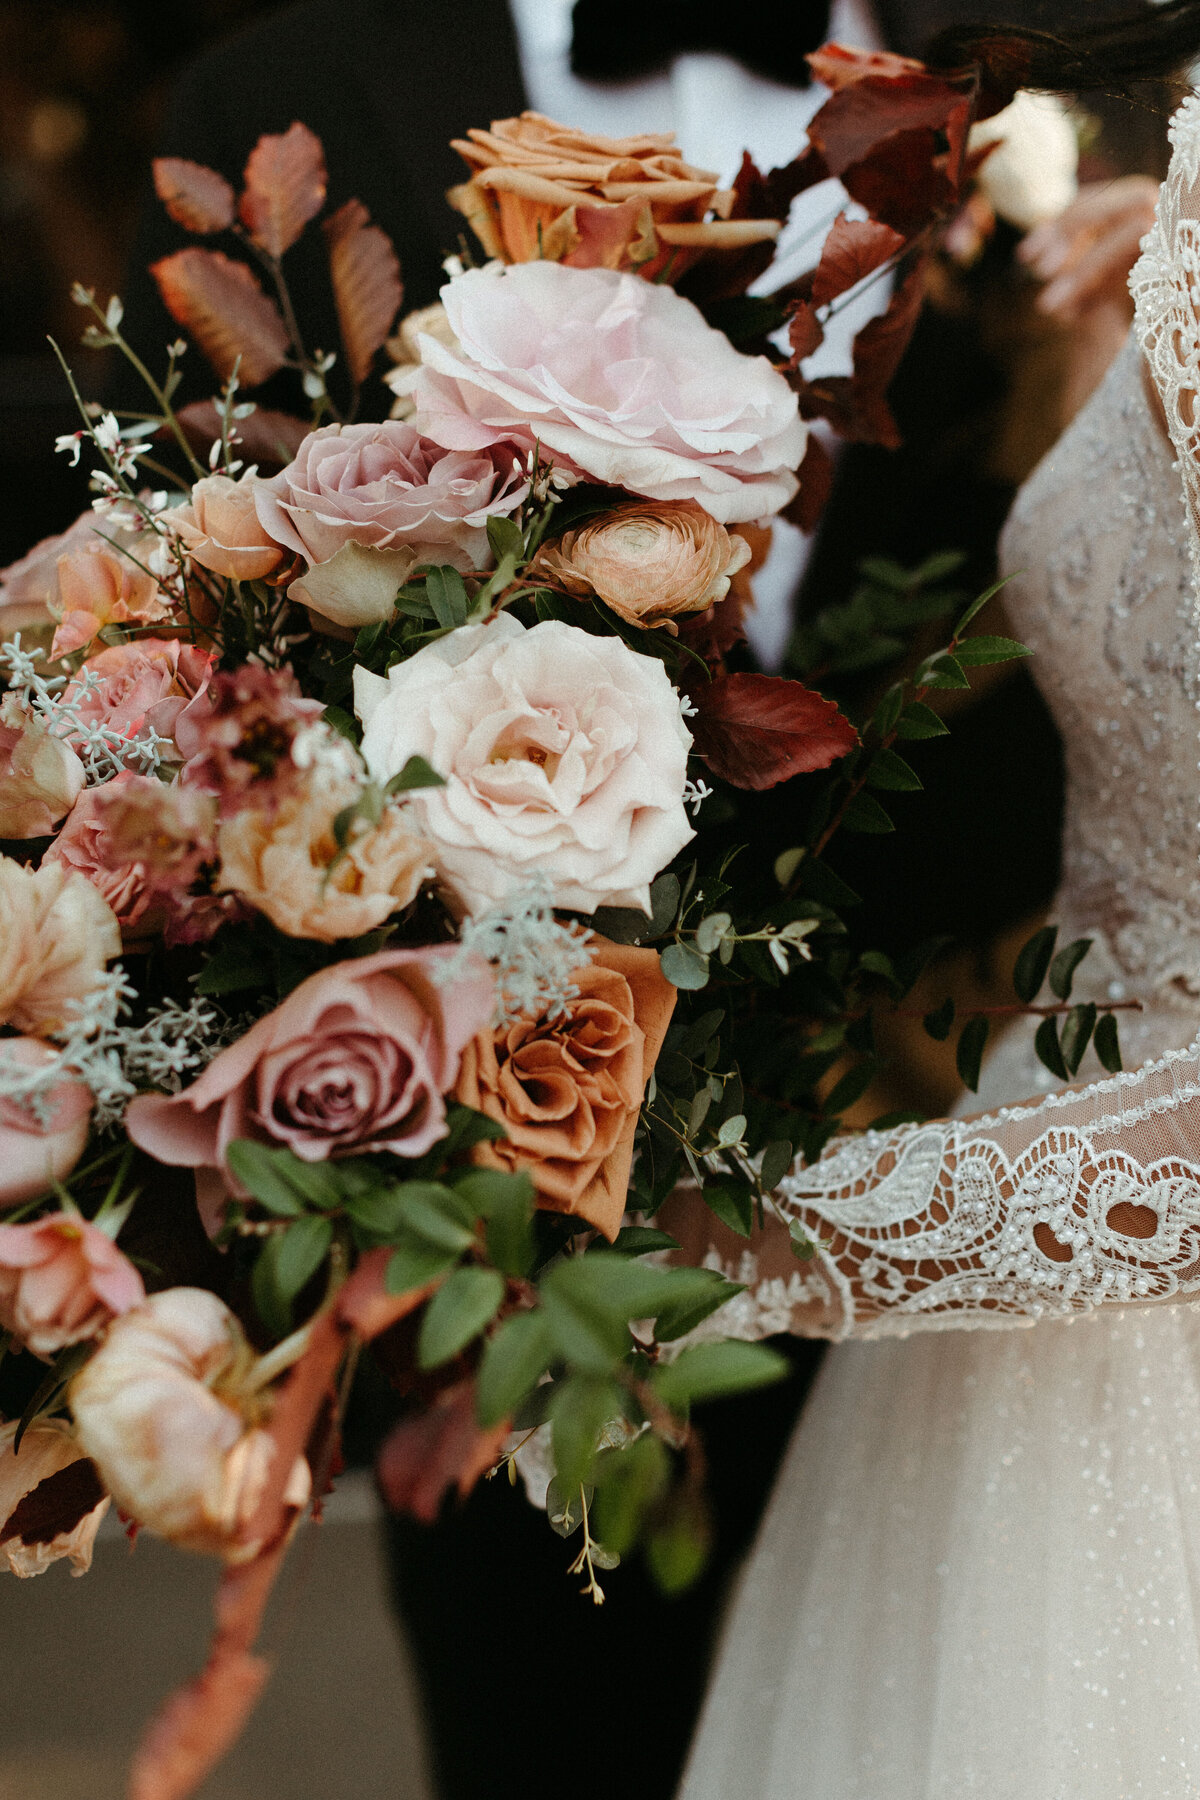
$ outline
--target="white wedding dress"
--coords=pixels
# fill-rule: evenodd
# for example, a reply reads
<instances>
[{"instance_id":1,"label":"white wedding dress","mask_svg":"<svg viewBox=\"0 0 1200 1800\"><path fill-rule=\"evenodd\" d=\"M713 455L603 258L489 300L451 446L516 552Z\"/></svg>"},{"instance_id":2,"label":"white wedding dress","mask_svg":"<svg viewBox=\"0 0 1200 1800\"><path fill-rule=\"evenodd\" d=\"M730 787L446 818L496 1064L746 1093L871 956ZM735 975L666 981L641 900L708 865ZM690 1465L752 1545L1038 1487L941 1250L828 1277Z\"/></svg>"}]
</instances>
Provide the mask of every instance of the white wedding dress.
<instances>
[{"instance_id":1,"label":"white wedding dress","mask_svg":"<svg viewBox=\"0 0 1200 1800\"><path fill-rule=\"evenodd\" d=\"M752 1285L719 1319L747 1338L785 1329L853 1339L832 1351L787 1457L731 1614L681 1796L690 1800L1193 1800L1200 1794L1200 1310L1182 1301L1200 1294L1200 1068L1193 1043L1200 1020L1200 797L1196 711L1200 672L1191 553L1199 566L1200 229L1189 219L1200 174L1200 99L1191 98L1173 122L1174 161L1135 277L1136 331L1099 392L1020 494L1005 540L1012 609L1063 733L1068 765L1065 876L1053 914L1066 935L1096 939L1077 997L1142 997L1145 1012L1120 1016L1127 1075L1021 1107L1047 1087L1024 1026L996 1049L981 1096L991 1116L854 1139L784 1182L784 1203L824 1245L814 1260L772 1277L756 1264L729 1269ZM1142 386L1142 346L1165 405L1179 464L1158 428Z\"/></svg>"}]
</instances>

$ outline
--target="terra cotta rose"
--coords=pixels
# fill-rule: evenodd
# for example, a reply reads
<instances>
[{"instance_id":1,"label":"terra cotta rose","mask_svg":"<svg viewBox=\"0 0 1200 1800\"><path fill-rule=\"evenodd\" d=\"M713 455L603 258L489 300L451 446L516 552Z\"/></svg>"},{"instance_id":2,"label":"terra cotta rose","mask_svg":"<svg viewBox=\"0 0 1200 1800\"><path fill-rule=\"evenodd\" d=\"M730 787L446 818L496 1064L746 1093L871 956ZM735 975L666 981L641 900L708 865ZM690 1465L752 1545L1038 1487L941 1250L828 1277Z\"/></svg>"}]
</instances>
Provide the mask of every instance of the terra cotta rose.
<instances>
[{"instance_id":1,"label":"terra cotta rose","mask_svg":"<svg viewBox=\"0 0 1200 1800\"><path fill-rule=\"evenodd\" d=\"M675 1005L676 991L661 973L657 953L592 937L595 957L573 975L578 994L554 1019L522 1020L479 1034L464 1051L455 1097L505 1126L506 1140L476 1146L476 1161L501 1170L528 1170L544 1208L579 1215L613 1239L625 1208L639 1109Z\"/></svg>"}]
</instances>

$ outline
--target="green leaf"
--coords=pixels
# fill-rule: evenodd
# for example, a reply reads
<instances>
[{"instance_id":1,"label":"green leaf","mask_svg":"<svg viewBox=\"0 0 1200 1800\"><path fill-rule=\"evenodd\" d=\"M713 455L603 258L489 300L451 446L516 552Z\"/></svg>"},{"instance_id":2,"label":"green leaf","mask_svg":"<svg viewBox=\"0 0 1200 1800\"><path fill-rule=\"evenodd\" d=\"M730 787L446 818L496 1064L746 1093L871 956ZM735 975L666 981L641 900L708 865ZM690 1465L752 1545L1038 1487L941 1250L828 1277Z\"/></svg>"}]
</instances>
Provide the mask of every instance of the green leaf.
<instances>
[{"instance_id":1,"label":"green leaf","mask_svg":"<svg viewBox=\"0 0 1200 1800\"><path fill-rule=\"evenodd\" d=\"M786 850L776 857L773 867L775 879L781 888L788 887L807 854L806 847L798 846Z\"/></svg>"},{"instance_id":2,"label":"green leaf","mask_svg":"<svg viewBox=\"0 0 1200 1800\"><path fill-rule=\"evenodd\" d=\"M729 1116L721 1123L717 1137L717 1144L719 1149L729 1149L742 1142L747 1126L747 1117L740 1112Z\"/></svg>"},{"instance_id":3,"label":"green leaf","mask_svg":"<svg viewBox=\"0 0 1200 1800\"><path fill-rule=\"evenodd\" d=\"M625 1226L619 1232L612 1246L614 1252L630 1256L640 1256L662 1250L671 1250L680 1248L678 1241L666 1232L646 1226Z\"/></svg>"},{"instance_id":4,"label":"green leaf","mask_svg":"<svg viewBox=\"0 0 1200 1800\"><path fill-rule=\"evenodd\" d=\"M708 1270L682 1271L677 1272L705 1278L703 1283L697 1282L689 1293L659 1310L655 1321L655 1337L661 1343L671 1342L685 1335L734 1297L744 1291L743 1287L727 1280L716 1272Z\"/></svg>"},{"instance_id":5,"label":"green leaf","mask_svg":"<svg viewBox=\"0 0 1200 1800\"><path fill-rule=\"evenodd\" d=\"M1097 1006L1090 1002L1073 1006L1061 1028L1060 1046L1063 1059L1071 1075L1075 1076L1092 1036L1097 1020Z\"/></svg>"},{"instance_id":6,"label":"green leaf","mask_svg":"<svg viewBox=\"0 0 1200 1800\"><path fill-rule=\"evenodd\" d=\"M732 924L732 916L727 912L719 911L702 918L695 932L696 949L705 957L711 956L717 949Z\"/></svg>"},{"instance_id":7,"label":"green leaf","mask_svg":"<svg viewBox=\"0 0 1200 1800\"><path fill-rule=\"evenodd\" d=\"M660 876L650 886L651 914L645 933L650 936L660 936L669 930L674 923L678 912L681 898L680 882L676 875L668 873Z\"/></svg>"},{"instance_id":8,"label":"green leaf","mask_svg":"<svg viewBox=\"0 0 1200 1800\"><path fill-rule=\"evenodd\" d=\"M287 1301L293 1300L320 1267L328 1254L333 1238L333 1225L327 1218L308 1216L291 1225L276 1239L267 1241L277 1243L279 1247L275 1260L274 1277L280 1295Z\"/></svg>"},{"instance_id":9,"label":"green leaf","mask_svg":"<svg viewBox=\"0 0 1200 1800\"><path fill-rule=\"evenodd\" d=\"M977 635L959 643L955 654L958 661L965 667L989 665L1029 656L1033 653L1028 647L1011 638L989 635Z\"/></svg>"},{"instance_id":10,"label":"green leaf","mask_svg":"<svg viewBox=\"0 0 1200 1800\"><path fill-rule=\"evenodd\" d=\"M938 1041L943 1041L947 1038L952 1027L955 1016L955 1001L949 996L936 1008L925 1015L922 1022L927 1035Z\"/></svg>"},{"instance_id":11,"label":"green leaf","mask_svg":"<svg viewBox=\"0 0 1200 1800\"><path fill-rule=\"evenodd\" d=\"M651 924L645 913L635 908L605 908L597 908L592 917L592 924L599 933L613 942L630 945L638 944L642 938L651 934Z\"/></svg>"},{"instance_id":12,"label":"green leaf","mask_svg":"<svg viewBox=\"0 0 1200 1800\"><path fill-rule=\"evenodd\" d=\"M1083 938L1068 944L1055 955L1049 967L1049 986L1059 1000L1065 1001L1070 998L1075 971L1086 956L1093 943L1093 939Z\"/></svg>"},{"instance_id":13,"label":"green leaf","mask_svg":"<svg viewBox=\"0 0 1200 1800\"><path fill-rule=\"evenodd\" d=\"M825 1101L824 1111L831 1116L839 1114L858 1101L870 1085L877 1069L873 1059L867 1058L853 1066L839 1079Z\"/></svg>"},{"instance_id":14,"label":"green leaf","mask_svg":"<svg viewBox=\"0 0 1200 1800\"><path fill-rule=\"evenodd\" d=\"M1004 577L991 585L970 603L955 627L955 637L961 637L969 624L973 621L992 598L1001 591L1011 577Z\"/></svg>"},{"instance_id":15,"label":"green leaf","mask_svg":"<svg viewBox=\"0 0 1200 1800\"><path fill-rule=\"evenodd\" d=\"M841 821L845 829L856 832L881 834L893 831L896 827L889 815L876 799L866 792L859 792L851 800Z\"/></svg>"},{"instance_id":16,"label":"green leaf","mask_svg":"<svg viewBox=\"0 0 1200 1800\"><path fill-rule=\"evenodd\" d=\"M928 661L918 673L916 678L919 685L934 689L969 689L970 683L960 659L949 653L941 653Z\"/></svg>"},{"instance_id":17,"label":"green leaf","mask_svg":"<svg viewBox=\"0 0 1200 1800\"><path fill-rule=\"evenodd\" d=\"M270 1148L254 1140L236 1139L229 1144L226 1155L227 1164L234 1177L260 1205L277 1217L301 1217L306 1210L302 1197L288 1176L290 1163L294 1160L293 1153L285 1149Z\"/></svg>"},{"instance_id":18,"label":"green leaf","mask_svg":"<svg viewBox=\"0 0 1200 1800\"><path fill-rule=\"evenodd\" d=\"M680 1054L688 1058L693 1059L698 1057L723 1023L725 1016L724 1009L713 1009L703 1014L689 1026L679 1043Z\"/></svg>"},{"instance_id":19,"label":"green leaf","mask_svg":"<svg viewBox=\"0 0 1200 1800\"><path fill-rule=\"evenodd\" d=\"M200 995L214 996L267 986L270 978L269 969L265 967L261 946L248 936L223 934L195 984L195 991Z\"/></svg>"},{"instance_id":20,"label":"green leaf","mask_svg":"<svg viewBox=\"0 0 1200 1800\"><path fill-rule=\"evenodd\" d=\"M363 1230L385 1237L399 1232L419 1238L433 1247L455 1255L472 1246L475 1241L470 1208L451 1190L436 1183L414 1181L399 1183L354 1197L346 1203L346 1212Z\"/></svg>"},{"instance_id":21,"label":"green leaf","mask_svg":"<svg viewBox=\"0 0 1200 1800\"><path fill-rule=\"evenodd\" d=\"M384 791L390 796L403 792L446 785L445 779L420 755L409 756L402 769L389 780Z\"/></svg>"},{"instance_id":22,"label":"green leaf","mask_svg":"<svg viewBox=\"0 0 1200 1800\"><path fill-rule=\"evenodd\" d=\"M1019 999L1026 1005L1032 1004L1044 981L1051 962L1057 937L1057 927L1047 926L1037 931L1023 946L1018 954L1013 970L1012 985Z\"/></svg>"},{"instance_id":23,"label":"green leaf","mask_svg":"<svg viewBox=\"0 0 1200 1800\"><path fill-rule=\"evenodd\" d=\"M867 950L860 957L858 967L860 973L877 976L892 985L897 984L897 972L889 956L879 950Z\"/></svg>"},{"instance_id":24,"label":"green leaf","mask_svg":"<svg viewBox=\"0 0 1200 1800\"><path fill-rule=\"evenodd\" d=\"M656 1369L651 1381L655 1391L667 1406L678 1412L689 1404L749 1391L777 1382L788 1374L790 1366L785 1357L763 1345L736 1341L698 1345L683 1351L673 1363Z\"/></svg>"},{"instance_id":25,"label":"green leaf","mask_svg":"<svg viewBox=\"0 0 1200 1800\"><path fill-rule=\"evenodd\" d=\"M576 1489L589 1477L598 1446L598 1440L605 1427L622 1415L622 1392L612 1381L576 1375L556 1387L550 1406L553 1451L556 1477L564 1490Z\"/></svg>"},{"instance_id":26,"label":"green leaf","mask_svg":"<svg viewBox=\"0 0 1200 1800\"><path fill-rule=\"evenodd\" d=\"M450 565L429 568L426 573L426 592L438 624L444 629L457 628L466 622L469 606L469 597L461 574Z\"/></svg>"},{"instance_id":27,"label":"green leaf","mask_svg":"<svg viewBox=\"0 0 1200 1800\"><path fill-rule=\"evenodd\" d=\"M676 942L667 946L660 954L660 964L663 975L677 989L691 991L703 989L707 985L709 977L709 958L689 945Z\"/></svg>"},{"instance_id":28,"label":"green leaf","mask_svg":"<svg viewBox=\"0 0 1200 1800\"><path fill-rule=\"evenodd\" d=\"M896 728L904 706L904 690L902 684L897 684L888 689L876 709L872 722L874 728L880 738L886 738Z\"/></svg>"},{"instance_id":29,"label":"green leaf","mask_svg":"<svg viewBox=\"0 0 1200 1800\"><path fill-rule=\"evenodd\" d=\"M717 1179L706 1182L702 1190L704 1201L717 1218L738 1235L747 1238L752 1234L754 1215L754 1197L751 1189L743 1182Z\"/></svg>"},{"instance_id":30,"label":"green leaf","mask_svg":"<svg viewBox=\"0 0 1200 1800\"><path fill-rule=\"evenodd\" d=\"M404 1294L426 1286L454 1266L458 1259L458 1254L440 1249L421 1240L410 1240L394 1250L389 1260L385 1274L385 1290L392 1295Z\"/></svg>"},{"instance_id":31,"label":"green leaf","mask_svg":"<svg viewBox=\"0 0 1200 1800\"><path fill-rule=\"evenodd\" d=\"M646 1557L652 1576L664 1593L671 1596L683 1593L695 1583L706 1567L711 1540L711 1527L701 1504L692 1498L686 1505L674 1506L664 1522L656 1527L646 1543Z\"/></svg>"},{"instance_id":32,"label":"green leaf","mask_svg":"<svg viewBox=\"0 0 1200 1800\"><path fill-rule=\"evenodd\" d=\"M503 1277L495 1270L477 1267L464 1267L456 1271L435 1293L425 1312L418 1339L418 1366L425 1371L438 1367L459 1353L493 1318L504 1297L505 1285Z\"/></svg>"},{"instance_id":33,"label":"green leaf","mask_svg":"<svg viewBox=\"0 0 1200 1800\"><path fill-rule=\"evenodd\" d=\"M520 528L511 518L493 514L487 518L486 527L488 540L497 563L508 557L519 563L524 555L524 539Z\"/></svg>"},{"instance_id":34,"label":"green leaf","mask_svg":"<svg viewBox=\"0 0 1200 1800\"><path fill-rule=\"evenodd\" d=\"M794 1154L792 1144L786 1140L772 1140L763 1148L760 1167L760 1184L765 1193L773 1192L790 1171Z\"/></svg>"},{"instance_id":35,"label":"green leaf","mask_svg":"<svg viewBox=\"0 0 1200 1800\"><path fill-rule=\"evenodd\" d=\"M1094 1046L1097 1055L1103 1067L1110 1073L1120 1073L1123 1067L1119 1043L1118 1026L1115 1014L1111 1012L1105 1012L1100 1017L1095 1027Z\"/></svg>"},{"instance_id":36,"label":"green leaf","mask_svg":"<svg viewBox=\"0 0 1200 1800\"><path fill-rule=\"evenodd\" d=\"M527 1311L505 1320L487 1342L479 1370L477 1393L477 1412L480 1423L487 1428L514 1414L519 1404L537 1383L552 1359L553 1345L550 1331L540 1311Z\"/></svg>"},{"instance_id":37,"label":"green leaf","mask_svg":"<svg viewBox=\"0 0 1200 1800\"><path fill-rule=\"evenodd\" d=\"M886 748L877 750L869 764L866 777L869 786L892 791L918 791L923 785L916 773L906 761L893 750Z\"/></svg>"},{"instance_id":38,"label":"green leaf","mask_svg":"<svg viewBox=\"0 0 1200 1800\"><path fill-rule=\"evenodd\" d=\"M799 881L801 891L821 904L836 908L851 907L861 904L861 897L820 859L810 859L801 866Z\"/></svg>"},{"instance_id":39,"label":"green leaf","mask_svg":"<svg viewBox=\"0 0 1200 1800\"><path fill-rule=\"evenodd\" d=\"M789 1225L789 1235L790 1247L794 1256L800 1261L810 1261L815 1254L816 1247L799 1220L793 1219Z\"/></svg>"},{"instance_id":40,"label":"green leaf","mask_svg":"<svg viewBox=\"0 0 1200 1800\"><path fill-rule=\"evenodd\" d=\"M949 728L933 709L922 702L913 702L904 711L897 727L897 736L903 740L921 740L935 738L949 734Z\"/></svg>"},{"instance_id":41,"label":"green leaf","mask_svg":"<svg viewBox=\"0 0 1200 1800\"><path fill-rule=\"evenodd\" d=\"M596 1527L604 1543L621 1555L627 1555L636 1542L643 1520L667 1486L670 1474L670 1458L660 1439L651 1432L643 1434L627 1447L603 1452L597 1462L594 1511Z\"/></svg>"},{"instance_id":42,"label":"green leaf","mask_svg":"<svg viewBox=\"0 0 1200 1800\"><path fill-rule=\"evenodd\" d=\"M1060 1046L1055 1017L1046 1017L1040 1022L1035 1035L1035 1050L1040 1061L1054 1074L1061 1079L1069 1079L1069 1074Z\"/></svg>"},{"instance_id":43,"label":"green leaf","mask_svg":"<svg viewBox=\"0 0 1200 1800\"><path fill-rule=\"evenodd\" d=\"M486 1229L486 1243L490 1260L505 1274L519 1279L528 1276L534 1264L535 1248L532 1227L534 1192L532 1180L524 1173L522 1176L507 1177L503 1188L496 1187Z\"/></svg>"},{"instance_id":44,"label":"green leaf","mask_svg":"<svg viewBox=\"0 0 1200 1800\"><path fill-rule=\"evenodd\" d=\"M547 1520L554 1532L562 1538L568 1538L582 1525L584 1516L585 1492L578 1486L569 1491L558 1478L554 1476L548 1485L546 1500ZM590 1499L585 1502L590 1506Z\"/></svg>"},{"instance_id":45,"label":"green leaf","mask_svg":"<svg viewBox=\"0 0 1200 1800\"><path fill-rule=\"evenodd\" d=\"M956 1066L960 1077L967 1088L973 1092L978 1090L982 1058L989 1033L990 1023L985 1016L977 1015L968 1019L960 1034L956 1051Z\"/></svg>"}]
</instances>

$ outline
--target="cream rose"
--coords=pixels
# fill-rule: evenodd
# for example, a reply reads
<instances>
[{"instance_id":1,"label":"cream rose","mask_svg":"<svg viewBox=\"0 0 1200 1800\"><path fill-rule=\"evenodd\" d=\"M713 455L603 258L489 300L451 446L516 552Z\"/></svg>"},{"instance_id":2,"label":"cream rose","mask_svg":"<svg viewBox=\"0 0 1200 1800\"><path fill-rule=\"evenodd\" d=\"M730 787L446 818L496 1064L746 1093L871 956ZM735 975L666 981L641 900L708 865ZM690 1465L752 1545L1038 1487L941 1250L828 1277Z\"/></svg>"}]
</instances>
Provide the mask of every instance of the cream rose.
<instances>
[{"instance_id":1,"label":"cream rose","mask_svg":"<svg viewBox=\"0 0 1200 1800\"><path fill-rule=\"evenodd\" d=\"M75 803L85 784L85 769L73 749L51 733L45 721L32 712L16 694L9 693L0 702L0 837L15 839L49 834Z\"/></svg>"},{"instance_id":2,"label":"cream rose","mask_svg":"<svg viewBox=\"0 0 1200 1800\"><path fill-rule=\"evenodd\" d=\"M666 503L647 502L602 514L543 549L530 572L530 579L544 578L579 597L598 597L629 624L642 629L670 623L674 615L702 611L728 594L732 577L750 561L751 547L743 537L730 534L700 506L690 502Z\"/></svg>"},{"instance_id":3,"label":"cream rose","mask_svg":"<svg viewBox=\"0 0 1200 1800\"><path fill-rule=\"evenodd\" d=\"M376 826L364 825L340 852L332 829L336 815L357 798L354 785L313 782L293 793L274 810L245 809L222 822L217 838L221 864L219 891L238 893L288 935L330 943L368 933L414 898L423 880L431 873L429 844L415 831L406 807L388 805Z\"/></svg>"},{"instance_id":4,"label":"cream rose","mask_svg":"<svg viewBox=\"0 0 1200 1800\"><path fill-rule=\"evenodd\" d=\"M794 390L766 358L742 355L672 288L611 271L537 262L468 271L441 290L449 321L461 348L457 352L431 337L421 338L423 369L414 390L417 423L427 436L455 451L481 451L503 440L542 446L565 470L654 499L696 501L723 524L761 518L779 511L793 497L807 437Z\"/></svg>"},{"instance_id":5,"label":"cream rose","mask_svg":"<svg viewBox=\"0 0 1200 1800\"><path fill-rule=\"evenodd\" d=\"M416 791L412 798L445 879L469 912L482 912L532 880L546 880L557 905L589 912L602 905L649 907L649 883L693 835L682 803L690 736L681 718L678 697L660 661L634 653L617 638L594 636L553 620L527 629L505 612L489 624L463 628L435 642L381 678L360 667L354 671L355 707L365 727L362 752L374 778L386 782L414 755L421 755L445 778L446 786Z\"/></svg>"},{"instance_id":6,"label":"cream rose","mask_svg":"<svg viewBox=\"0 0 1200 1800\"><path fill-rule=\"evenodd\" d=\"M94 986L106 963L120 954L120 929L110 906L86 877L57 862L46 862L36 871L6 857L0 859L0 1022L40 1037L60 1030L72 1015L72 1003L83 999Z\"/></svg>"},{"instance_id":7,"label":"cream rose","mask_svg":"<svg viewBox=\"0 0 1200 1800\"><path fill-rule=\"evenodd\" d=\"M1021 90L1008 107L972 127L967 145L972 153L989 145L996 145L979 170L979 186L997 215L1024 233L1057 216L1075 199L1078 189L1078 139L1069 113L1057 96Z\"/></svg>"}]
</instances>

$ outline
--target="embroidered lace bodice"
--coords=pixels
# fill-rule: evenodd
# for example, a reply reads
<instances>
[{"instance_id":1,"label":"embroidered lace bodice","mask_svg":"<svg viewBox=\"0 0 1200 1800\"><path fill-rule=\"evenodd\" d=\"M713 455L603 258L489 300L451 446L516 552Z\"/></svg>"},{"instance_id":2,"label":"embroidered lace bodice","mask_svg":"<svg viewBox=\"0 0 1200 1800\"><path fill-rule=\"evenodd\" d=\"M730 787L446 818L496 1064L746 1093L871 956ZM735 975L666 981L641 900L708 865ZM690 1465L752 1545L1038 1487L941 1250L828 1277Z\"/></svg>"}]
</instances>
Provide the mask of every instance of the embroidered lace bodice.
<instances>
[{"instance_id":1,"label":"embroidered lace bodice","mask_svg":"<svg viewBox=\"0 0 1200 1800\"><path fill-rule=\"evenodd\" d=\"M877 1337L933 1328L1010 1326L1087 1312L1101 1305L1179 1301L1200 1293L1200 1050L1193 1042L1200 1012L1200 785L1197 732L1200 658L1193 575L1200 575L1200 101L1193 95L1172 121L1173 161L1132 285L1137 311L1133 335L1099 391L1020 494L1002 546L1015 627L1036 652L1035 670L1064 738L1068 774L1063 885L1053 912L1068 937L1091 936L1094 997L1141 997L1147 1010L1121 1026L1124 1053L1142 1063L1133 1073L986 1115L835 1141L815 1166L794 1168L775 1195L781 1214L799 1222L815 1249L810 1261L795 1261L779 1227L746 1251L708 1257L748 1288L710 1321L712 1333L758 1337L781 1331L833 1337ZM1008 1095L1046 1086L1017 1039L997 1053ZM1172 434L1167 444L1143 386L1143 349Z\"/></svg>"}]
</instances>

